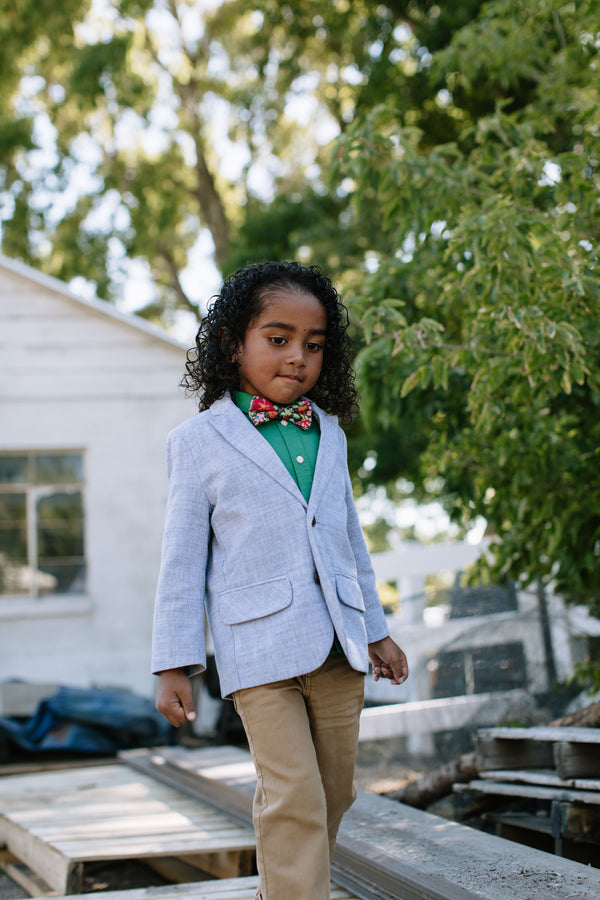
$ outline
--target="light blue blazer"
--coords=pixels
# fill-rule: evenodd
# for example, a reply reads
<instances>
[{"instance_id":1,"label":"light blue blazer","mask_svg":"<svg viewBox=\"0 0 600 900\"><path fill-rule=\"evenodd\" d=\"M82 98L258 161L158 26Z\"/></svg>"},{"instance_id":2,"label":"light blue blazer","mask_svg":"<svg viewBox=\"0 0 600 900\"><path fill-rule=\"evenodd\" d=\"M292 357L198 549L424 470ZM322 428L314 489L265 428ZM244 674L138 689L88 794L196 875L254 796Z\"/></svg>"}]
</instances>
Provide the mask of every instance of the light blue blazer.
<instances>
[{"instance_id":1,"label":"light blue blazer","mask_svg":"<svg viewBox=\"0 0 600 900\"><path fill-rule=\"evenodd\" d=\"M351 666L364 673L368 668L367 644L389 634L353 499L347 464L346 439L336 419L314 406L320 429L320 440L311 493L308 504L275 451L227 394L205 411L183 422L168 437L169 495L154 619L152 671L185 666L190 674L204 670L206 664L203 605L208 615L223 697L239 689L309 673L320 666L330 652L335 631Z\"/></svg>"}]
</instances>

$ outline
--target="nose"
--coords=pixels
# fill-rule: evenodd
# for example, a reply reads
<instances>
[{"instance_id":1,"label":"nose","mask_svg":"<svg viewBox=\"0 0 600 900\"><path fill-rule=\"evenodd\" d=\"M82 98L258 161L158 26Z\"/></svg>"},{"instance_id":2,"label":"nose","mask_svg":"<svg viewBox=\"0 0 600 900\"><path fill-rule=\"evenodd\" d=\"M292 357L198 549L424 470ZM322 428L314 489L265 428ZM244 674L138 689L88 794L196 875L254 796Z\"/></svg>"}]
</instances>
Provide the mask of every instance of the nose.
<instances>
[{"instance_id":1,"label":"nose","mask_svg":"<svg viewBox=\"0 0 600 900\"><path fill-rule=\"evenodd\" d=\"M304 348L302 344L290 341L288 355L288 363L298 366L305 366L305 361Z\"/></svg>"}]
</instances>

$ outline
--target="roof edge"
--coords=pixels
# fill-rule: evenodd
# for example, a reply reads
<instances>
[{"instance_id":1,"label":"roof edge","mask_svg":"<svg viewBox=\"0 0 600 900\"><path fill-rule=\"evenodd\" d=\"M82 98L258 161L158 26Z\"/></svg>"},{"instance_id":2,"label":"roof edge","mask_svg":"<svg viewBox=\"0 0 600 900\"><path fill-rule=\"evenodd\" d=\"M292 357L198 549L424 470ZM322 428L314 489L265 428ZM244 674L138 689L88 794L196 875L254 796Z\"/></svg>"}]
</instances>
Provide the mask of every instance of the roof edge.
<instances>
[{"instance_id":1,"label":"roof edge","mask_svg":"<svg viewBox=\"0 0 600 900\"><path fill-rule=\"evenodd\" d=\"M186 349L186 343L170 335L162 329L131 313L122 312L116 307L106 301L95 298L85 298L75 292L64 282L59 279L41 272L28 264L0 253L0 267L14 274L25 278L86 308L107 316L145 333L146 335L167 343L179 349Z\"/></svg>"}]
</instances>

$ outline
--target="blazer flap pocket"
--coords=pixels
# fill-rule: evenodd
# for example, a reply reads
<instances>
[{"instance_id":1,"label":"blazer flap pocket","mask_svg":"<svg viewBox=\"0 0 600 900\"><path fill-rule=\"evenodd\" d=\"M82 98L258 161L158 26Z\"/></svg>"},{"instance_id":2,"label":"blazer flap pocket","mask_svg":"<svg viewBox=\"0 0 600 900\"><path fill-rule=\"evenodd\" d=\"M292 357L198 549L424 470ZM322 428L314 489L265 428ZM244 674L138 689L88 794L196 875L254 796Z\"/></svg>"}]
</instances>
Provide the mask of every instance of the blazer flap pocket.
<instances>
[{"instance_id":1,"label":"blazer flap pocket","mask_svg":"<svg viewBox=\"0 0 600 900\"><path fill-rule=\"evenodd\" d=\"M361 590L357 580L354 577L341 574L335 574L336 586L338 597L342 603L350 607L361 611L365 611L365 605Z\"/></svg>"},{"instance_id":2,"label":"blazer flap pocket","mask_svg":"<svg viewBox=\"0 0 600 900\"><path fill-rule=\"evenodd\" d=\"M233 589L219 594L218 602L221 619L226 625L233 625L262 618L282 610L291 604L292 596L292 588L289 578L282 577L258 583Z\"/></svg>"}]
</instances>

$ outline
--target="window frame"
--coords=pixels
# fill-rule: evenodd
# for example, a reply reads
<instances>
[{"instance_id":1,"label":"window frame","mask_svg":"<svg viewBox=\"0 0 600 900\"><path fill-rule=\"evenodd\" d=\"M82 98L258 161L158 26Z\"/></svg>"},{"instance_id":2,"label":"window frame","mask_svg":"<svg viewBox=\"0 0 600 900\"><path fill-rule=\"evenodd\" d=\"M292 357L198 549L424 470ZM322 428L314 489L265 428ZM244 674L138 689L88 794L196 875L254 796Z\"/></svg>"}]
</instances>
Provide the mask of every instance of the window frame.
<instances>
[{"instance_id":1,"label":"window frame","mask_svg":"<svg viewBox=\"0 0 600 900\"><path fill-rule=\"evenodd\" d=\"M27 567L34 574L27 593L6 592L0 594L0 618L13 618L13 612L17 610L18 618L34 610L39 614L42 608L46 612L47 606L52 606L61 614L74 608L81 608L88 605L88 580L89 576L87 528L86 479L87 462L85 450L81 448L45 448L26 449L1 449L0 458L13 457L26 457L26 481L0 482L0 494L25 494ZM73 558L81 559L85 573L83 590L46 592L40 590L37 575L39 571L39 554L38 541L41 524L38 512L38 504L44 497L62 490L66 493L77 493L81 494L82 512L81 521L82 555ZM52 480L48 478L38 482L36 474L37 459L46 456L78 456L81 467L81 480Z\"/></svg>"}]
</instances>

